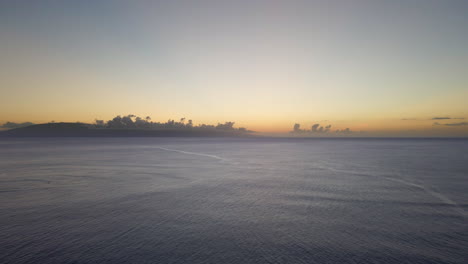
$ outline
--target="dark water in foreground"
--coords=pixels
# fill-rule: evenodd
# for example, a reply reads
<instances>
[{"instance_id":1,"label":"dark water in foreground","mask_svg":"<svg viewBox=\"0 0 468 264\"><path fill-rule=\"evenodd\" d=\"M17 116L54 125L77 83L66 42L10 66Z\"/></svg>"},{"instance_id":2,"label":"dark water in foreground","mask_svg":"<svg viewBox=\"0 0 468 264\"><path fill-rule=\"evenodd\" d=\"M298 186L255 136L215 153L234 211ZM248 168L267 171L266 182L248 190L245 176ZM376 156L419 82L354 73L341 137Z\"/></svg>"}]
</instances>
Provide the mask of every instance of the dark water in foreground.
<instances>
[{"instance_id":1,"label":"dark water in foreground","mask_svg":"<svg viewBox=\"0 0 468 264\"><path fill-rule=\"evenodd\" d=\"M468 140L335 140L171 139L126 139L21 139L0 142L0 263L468 263Z\"/></svg>"}]
</instances>

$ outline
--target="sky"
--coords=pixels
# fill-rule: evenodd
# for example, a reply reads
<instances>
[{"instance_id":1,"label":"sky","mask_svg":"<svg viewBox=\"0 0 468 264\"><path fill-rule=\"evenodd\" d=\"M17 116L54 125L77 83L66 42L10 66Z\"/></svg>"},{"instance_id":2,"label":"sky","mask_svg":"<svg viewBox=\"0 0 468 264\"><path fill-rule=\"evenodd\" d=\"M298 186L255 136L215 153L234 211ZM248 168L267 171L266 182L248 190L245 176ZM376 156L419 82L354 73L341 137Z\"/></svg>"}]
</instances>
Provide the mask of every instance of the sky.
<instances>
[{"instance_id":1,"label":"sky","mask_svg":"<svg viewBox=\"0 0 468 264\"><path fill-rule=\"evenodd\" d=\"M0 1L0 124L8 121L41 123L50 121L91 122L96 118L107 120L117 115L133 114L163 121L185 117L197 123L213 123L235 121L237 125L265 133L284 133L292 130L296 122L313 135L312 124L331 125L333 131L346 129L366 135L422 136L468 136L468 1L443 0L333 1L258 0L218 1L117 1L5 1Z\"/></svg>"}]
</instances>

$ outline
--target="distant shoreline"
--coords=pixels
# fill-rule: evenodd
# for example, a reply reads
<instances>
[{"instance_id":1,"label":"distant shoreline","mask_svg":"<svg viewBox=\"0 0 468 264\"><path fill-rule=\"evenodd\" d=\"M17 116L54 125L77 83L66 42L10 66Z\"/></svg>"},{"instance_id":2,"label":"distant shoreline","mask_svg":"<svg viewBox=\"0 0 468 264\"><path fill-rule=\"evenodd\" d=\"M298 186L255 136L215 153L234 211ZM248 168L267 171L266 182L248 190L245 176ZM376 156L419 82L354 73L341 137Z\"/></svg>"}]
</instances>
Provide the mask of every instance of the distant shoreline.
<instances>
[{"instance_id":1,"label":"distant shoreline","mask_svg":"<svg viewBox=\"0 0 468 264\"><path fill-rule=\"evenodd\" d=\"M224 129L176 128L157 129L135 128L96 128L89 124L81 123L47 123L0 131L0 139L5 138L139 138L162 137L180 137L191 138L189 137L206 138L212 137L214 138L227 137L238 138L273 139L296 140L315 140L319 139L342 140L380 140L384 139L393 140L468 140L468 137L432 137L428 136L424 137L407 137L378 136L374 137L370 136L335 136L321 137L319 136L311 137L284 135L273 136L271 135L264 135L250 131L243 132L236 129Z\"/></svg>"},{"instance_id":2,"label":"distant shoreline","mask_svg":"<svg viewBox=\"0 0 468 264\"><path fill-rule=\"evenodd\" d=\"M0 138L22 137L36 137L40 138L47 137L255 137L249 132L241 132L237 130L205 129L155 129L125 128L120 129L112 128L94 128L87 124L79 123L50 123L46 124L33 125L25 127L12 129L4 131L0 131Z\"/></svg>"}]
</instances>

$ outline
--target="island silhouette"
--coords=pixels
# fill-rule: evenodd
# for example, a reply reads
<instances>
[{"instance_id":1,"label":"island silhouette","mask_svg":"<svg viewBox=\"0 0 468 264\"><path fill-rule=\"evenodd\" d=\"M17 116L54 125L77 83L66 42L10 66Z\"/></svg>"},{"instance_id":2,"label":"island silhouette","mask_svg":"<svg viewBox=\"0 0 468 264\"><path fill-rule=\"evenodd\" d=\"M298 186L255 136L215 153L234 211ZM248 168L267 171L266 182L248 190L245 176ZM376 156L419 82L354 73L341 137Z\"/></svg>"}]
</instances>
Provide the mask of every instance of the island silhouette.
<instances>
[{"instance_id":1,"label":"island silhouette","mask_svg":"<svg viewBox=\"0 0 468 264\"><path fill-rule=\"evenodd\" d=\"M194 125L193 121L182 118L178 121L171 119L164 123L158 122L153 122L149 116L142 118L135 115L128 115L122 116L118 115L112 119L107 121L96 119L93 124L77 122L73 123L69 122L53 122L41 124L34 124L22 127L15 128L0 132L0 137L216 137L251 136L255 132L242 127L238 128L234 127L235 122L231 122L219 123L215 125L204 124Z\"/></svg>"}]
</instances>

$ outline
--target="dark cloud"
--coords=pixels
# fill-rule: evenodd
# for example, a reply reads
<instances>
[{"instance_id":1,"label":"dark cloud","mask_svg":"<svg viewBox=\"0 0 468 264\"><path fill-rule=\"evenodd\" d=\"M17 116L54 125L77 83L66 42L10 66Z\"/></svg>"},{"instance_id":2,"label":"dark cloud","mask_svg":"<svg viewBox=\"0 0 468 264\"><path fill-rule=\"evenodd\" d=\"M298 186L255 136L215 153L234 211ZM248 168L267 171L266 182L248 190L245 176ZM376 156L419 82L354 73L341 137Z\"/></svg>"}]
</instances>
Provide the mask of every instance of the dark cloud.
<instances>
[{"instance_id":1,"label":"dark cloud","mask_svg":"<svg viewBox=\"0 0 468 264\"><path fill-rule=\"evenodd\" d=\"M34 125L34 123L29 122L19 123L11 122L7 122L0 126L0 128L11 129L17 128L24 127L32 125Z\"/></svg>"},{"instance_id":2,"label":"dark cloud","mask_svg":"<svg viewBox=\"0 0 468 264\"><path fill-rule=\"evenodd\" d=\"M447 126L468 126L468 122L462 122L458 123L449 123L443 125Z\"/></svg>"},{"instance_id":3,"label":"dark cloud","mask_svg":"<svg viewBox=\"0 0 468 264\"><path fill-rule=\"evenodd\" d=\"M303 132L316 133L328 133L330 131L331 125L328 125L324 127L322 126L318 123L311 125L311 131L307 130Z\"/></svg>"},{"instance_id":4,"label":"dark cloud","mask_svg":"<svg viewBox=\"0 0 468 264\"><path fill-rule=\"evenodd\" d=\"M291 131L291 133L300 134L329 134L332 132L331 129L331 125L322 126L318 123L312 125L310 130L300 128L300 124L296 123L293 127L293 131ZM341 130L336 130L335 133L340 134L349 134L353 132L348 128L345 129Z\"/></svg>"},{"instance_id":5,"label":"dark cloud","mask_svg":"<svg viewBox=\"0 0 468 264\"><path fill-rule=\"evenodd\" d=\"M466 118L460 117L456 118L448 117L434 117L430 120L441 120L456 119L464 119Z\"/></svg>"},{"instance_id":6,"label":"dark cloud","mask_svg":"<svg viewBox=\"0 0 468 264\"><path fill-rule=\"evenodd\" d=\"M317 123L317 124L312 125L311 130L311 132L318 132L318 130L320 126L321 125Z\"/></svg>"},{"instance_id":7,"label":"dark cloud","mask_svg":"<svg viewBox=\"0 0 468 264\"><path fill-rule=\"evenodd\" d=\"M334 131L336 132L334 133L343 134L350 134L354 132L352 131L348 128L345 129L339 130Z\"/></svg>"},{"instance_id":8,"label":"dark cloud","mask_svg":"<svg viewBox=\"0 0 468 264\"><path fill-rule=\"evenodd\" d=\"M294 124L293 128L293 132L300 132L301 131L300 126L301 125L297 123L295 124Z\"/></svg>"},{"instance_id":9,"label":"dark cloud","mask_svg":"<svg viewBox=\"0 0 468 264\"><path fill-rule=\"evenodd\" d=\"M198 125L194 125L192 120L187 120L185 117L180 119L180 121L171 120L170 118L166 123L155 122L151 121L151 117L148 116L144 118L142 118L132 114L128 114L130 115L122 116L118 115L111 120L106 121L102 120L95 120L94 126L97 128L127 129L160 129L183 130L216 130L229 131L250 132L254 132L242 127L238 128L234 127L235 122L231 122L219 123L216 125L202 124Z\"/></svg>"},{"instance_id":10,"label":"dark cloud","mask_svg":"<svg viewBox=\"0 0 468 264\"><path fill-rule=\"evenodd\" d=\"M433 125L436 126L468 126L468 122L452 123L447 123L443 124L436 122L434 122Z\"/></svg>"}]
</instances>

